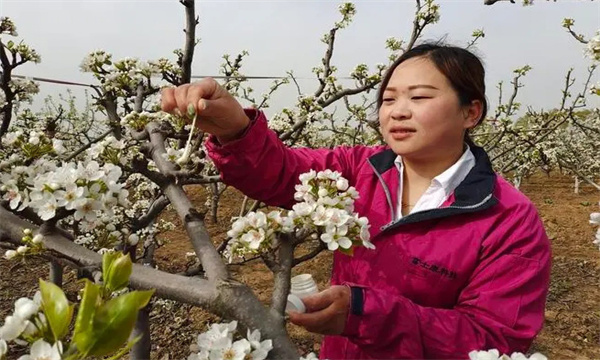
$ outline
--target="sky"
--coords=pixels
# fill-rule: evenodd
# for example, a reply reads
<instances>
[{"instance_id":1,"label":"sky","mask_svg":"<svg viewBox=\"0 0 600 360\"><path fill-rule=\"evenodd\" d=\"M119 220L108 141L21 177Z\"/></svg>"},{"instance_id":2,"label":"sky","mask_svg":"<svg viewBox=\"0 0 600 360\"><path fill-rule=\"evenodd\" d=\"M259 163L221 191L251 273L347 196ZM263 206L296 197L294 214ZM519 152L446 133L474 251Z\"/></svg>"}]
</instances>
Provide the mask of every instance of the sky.
<instances>
[{"instance_id":1,"label":"sky","mask_svg":"<svg viewBox=\"0 0 600 360\"><path fill-rule=\"evenodd\" d=\"M567 71L573 67L576 82L573 92L581 91L591 61L583 56L584 45L577 42L561 25L563 17L575 19L575 30L589 38L600 28L600 1L580 0L537 1L533 7L500 2L492 6L484 6L482 0L439 0L441 20L426 29L421 40L436 40L442 38L455 45L466 46L474 29L483 29L485 34L474 50L482 59L486 68L487 95L492 109L498 102L497 82L504 81L506 99L514 69L528 64L533 68L522 82L526 86L519 91L518 101L537 110L550 109L559 105ZM176 0L111 0L96 1L92 0L0 0L0 16L10 16L16 24L19 37L38 51L42 58L41 64L27 64L17 69L15 74L90 83L95 82L90 74L80 72L79 65L86 54L99 48L114 54L112 58L133 57L150 60L166 57L174 59L172 51L184 45L184 7ZM196 1L196 9L199 20L197 31L200 42L196 49L192 70L193 75L218 75L223 53L236 54L244 50L250 51L241 71L246 75L267 76L284 76L290 69L303 80L299 81L302 92L309 94L316 90L318 84L310 70L321 62L326 46L319 40L340 18L337 8L341 1L250 1L236 0ZM386 39L393 36L406 40L410 38L415 5L413 0L371 1L355 1L357 12L351 25L338 33L332 63L338 67L338 77L346 76L360 62L373 67L378 63L387 63L388 50L384 47ZM292 107L298 94L295 86L290 84L277 93L268 112L278 111L283 107ZM38 105L45 96L66 92L67 86L43 84L37 99ZM255 80L250 84L259 94L272 84L270 80ZM600 97L589 96L589 106L600 107ZM71 87L76 95L82 94L82 88ZM592 82L599 83L600 76L596 73Z\"/></svg>"}]
</instances>

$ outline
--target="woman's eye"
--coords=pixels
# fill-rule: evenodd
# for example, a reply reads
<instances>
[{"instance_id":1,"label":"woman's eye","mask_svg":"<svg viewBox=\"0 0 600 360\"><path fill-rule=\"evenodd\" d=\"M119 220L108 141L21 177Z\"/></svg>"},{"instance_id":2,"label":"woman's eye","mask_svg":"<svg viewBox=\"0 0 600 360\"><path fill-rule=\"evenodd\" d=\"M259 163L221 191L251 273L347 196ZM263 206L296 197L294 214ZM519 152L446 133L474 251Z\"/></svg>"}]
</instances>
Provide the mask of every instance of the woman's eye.
<instances>
[{"instance_id":1,"label":"woman's eye","mask_svg":"<svg viewBox=\"0 0 600 360\"><path fill-rule=\"evenodd\" d=\"M410 99L415 100L429 99L431 97L425 96L414 96Z\"/></svg>"},{"instance_id":2,"label":"woman's eye","mask_svg":"<svg viewBox=\"0 0 600 360\"><path fill-rule=\"evenodd\" d=\"M392 98L383 98L383 100L381 101L385 102L389 102L395 100Z\"/></svg>"}]
</instances>

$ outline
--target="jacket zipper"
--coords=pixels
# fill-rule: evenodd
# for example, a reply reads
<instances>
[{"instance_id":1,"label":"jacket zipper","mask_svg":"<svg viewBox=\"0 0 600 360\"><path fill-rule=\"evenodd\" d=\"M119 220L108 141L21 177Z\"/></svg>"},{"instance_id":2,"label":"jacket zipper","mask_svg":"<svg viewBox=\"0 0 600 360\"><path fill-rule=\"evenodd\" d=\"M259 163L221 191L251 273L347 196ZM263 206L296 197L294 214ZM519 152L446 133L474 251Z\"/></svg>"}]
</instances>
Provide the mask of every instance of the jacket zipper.
<instances>
[{"instance_id":1,"label":"jacket zipper","mask_svg":"<svg viewBox=\"0 0 600 360\"><path fill-rule=\"evenodd\" d=\"M396 217L395 214L395 209L392 202L391 195L388 188L386 183L383 180L381 176L374 166L370 161L368 161L370 165L373 169L375 174L377 175L378 179L383 187L386 197L388 204L390 207L392 215L391 221L393 222Z\"/></svg>"}]
</instances>

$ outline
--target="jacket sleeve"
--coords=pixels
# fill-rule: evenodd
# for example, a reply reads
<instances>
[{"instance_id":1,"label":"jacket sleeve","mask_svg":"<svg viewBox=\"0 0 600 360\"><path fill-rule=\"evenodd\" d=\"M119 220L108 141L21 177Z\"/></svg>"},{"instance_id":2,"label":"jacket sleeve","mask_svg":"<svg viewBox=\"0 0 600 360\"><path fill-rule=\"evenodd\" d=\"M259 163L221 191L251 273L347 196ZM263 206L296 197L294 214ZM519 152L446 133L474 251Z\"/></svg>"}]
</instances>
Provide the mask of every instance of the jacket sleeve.
<instances>
[{"instance_id":1,"label":"jacket sleeve","mask_svg":"<svg viewBox=\"0 0 600 360\"><path fill-rule=\"evenodd\" d=\"M299 175L312 169L318 172L327 169L340 172L353 185L352 171L353 167L354 152L351 148L341 147L332 150L328 149L290 148L281 141L276 133L268 128L264 113L253 110L245 110L251 121L249 127L240 139L221 145L214 136L209 136L206 142L206 147L208 154L220 172L223 182L236 188L251 198L262 201L269 205L290 208L294 203L295 185L300 183Z\"/></svg>"},{"instance_id":2,"label":"jacket sleeve","mask_svg":"<svg viewBox=\"0 0 600 360\"><path fill-rule=\"evenodd\" d=\"M422 307L401 296L393 296L373 288L363 288L363 298L362 315L349 313L343 335L374 358L388 357L392 354L403 357L449 359L468 359L468 353L473 350L498 349L501 353L526 352L535 337L542 328L546 297L549 285L551 255L549 242L533 204L529 204L513 210L507 233L482 245L480 261L464 289L460 293L454 308L448 309Z\"/></svg>"}]
</instances>

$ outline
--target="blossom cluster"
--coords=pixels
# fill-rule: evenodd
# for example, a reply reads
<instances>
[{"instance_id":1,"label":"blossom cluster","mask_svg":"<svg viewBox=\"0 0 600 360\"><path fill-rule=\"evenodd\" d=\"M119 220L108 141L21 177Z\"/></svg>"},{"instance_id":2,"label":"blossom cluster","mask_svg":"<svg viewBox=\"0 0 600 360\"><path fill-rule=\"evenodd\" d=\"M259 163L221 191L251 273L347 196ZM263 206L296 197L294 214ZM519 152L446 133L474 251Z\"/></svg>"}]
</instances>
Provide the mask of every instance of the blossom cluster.
<instances>
[{"instance_id":1,"label":"blossom cluster","mask_svg":"<svg viewBox=\"0 0 600 360\"><path fill-rule=\"evenodd\" d=\"M6 147L3 152L4 155L10 154L15 155L14 160L30 160L42 158L45 155L60 155L65 154L66 150L63 144L62 140L49 138L45 133L39 130L31 129L26 133L20 129L6 133L2 140L2 145ZM0 163L0 168L6 167L1 164Z\"/></svg>"},{"instance_id":2,"label":"blossom cluster","mask_svg":"<svg viewBox=\"0 0 600 360\"><path fill-rule=\"evenodd\" d=\"M52 345L46 342L43 338L43 334L48 331L48 322L44 314L41 310L42 305L41 294L38 290L32 299L24 297L17 300L14 307L14 312L5 318L4 324L0 328L0 359L3 359L8 350L8 343L13 342L23 345L30 342L33 343L30 350L30 354L22 356L18 360L29 360L42 359L61 360L62 344L58 341Z\"/></svg>"},{"instance_id":3,"label":"blossom cluster","mask_svg":"<svg viewBox=\"0 0 600 360\"><path fill-rule=\"evenodd\" d=\"M501 355L497 349L486 350L476 350L472 351L468 354L470 360L547 360L547 357L540 353L535 353L528 357L522 353L518 352L514 352L509 356L505 354Z\"/></svg>"},{"instance_id":4,"label":"blossom cluster","mask_svg":"<svg viewBox=\"0 0 600 360\"><path fill-rule=\"evenodd\" d=\"M18 36L15 24L14 23L10 18L6 17L0 17L0 34L7 34L13 36Z\"/></svg>"},{"instance_id":5,"label":"blossom cluster","mask_svg":"<svg viewBox=\"0 0 600 360\"><path fill-rule=\"evenodd\" d=\"M22 102L30 102L33 100L33 96L39 92L39 86L36 82L29 78L21 79L17 78L13 79L9 82L9 87L11 91L15 94L14 103Z\"/></svg>"},{"instance_id":6,"label":"blossom cluster","mask_svg":"<svg viewBox=\"0 0 600 360\"><path fill-rule=\"evenodd\" d=\"M111 216L114 205L128 206L128 192L120 181L122 173L121 168L112 164L105 164L101 166L95 161L91 161L84 165L82 162L58 165L54 162L38 158L31 166L15 166L8 172L0 174L0 180L3 184L0 190L3 194L3 199L10 201L10 208L20 211L28 207L33 209L41 219L45 221L55 217L59 209L63 208L68 211L74 211L74 219L90 222L95 221L99 211L104 211Z\"/></svg>"},{"instance_id":7,"label":"blossom cluster","mask_svg":"<svg viewBox=\"0 0 600 360\"><path fill-rule=\"evenodd\" d=\"M595 61L600 61L600 29L593 38L589 39L589 40L586 47L584 51L586 56Z\"/></svg>"},{"instance_id":8,"label":"blossom cluster","mask_svg":"<svg viewBox=\"0 0 600 360\"><path fill-rule=\"evenodd\" d=\"M417 18L425 23L435 23L439 21L440 17L439 9L439 5L434 2L434 0L426 0L424 5L420 8L418 13Z\"/></svg>"},{"instance_id":9,"label":"blossom cluster","mask_svg":"<svg viewBox=\"0 0 600 360\"><path fill-rule=\"evenodd\" d=\"M212 324L208 331L198 335L197 342L191 346L192 354L189 355L188 360L228 359L235 360L262 360L266 358L269 352L273 348L271 339L261 341L261 335L259 330L252 331L248 330L247 337L234 341L234 336L237 326L237 321L233 321L229 323Z\"/></svg>"},{"instance_id":10,"label":"blossom cluster","mask_svg":"<svg viewBox=\"0 0 600 360\"><path fill-rule=\"evenodd\" d=\"M31 229L24 229L23 231L24 235L21 240L23 245L18 246L16 250L11 249L6 251L4 255L4 259L11 260L21 256L22 257L28 254L35 254L43 252L43 242L44 238L42 234L33 235Z\"/></svg>"},{"instance_id":11,"label":"blossom cluster","mask_svg":"<svg viewBox=\"0 0 600 360\"><path fill-rule=\"evenodd\" d=\"M102 160L117 165L122 164L126 164L129 159L125 155L124 151L127 145L126 140L118 140L113 136L107 136L105 139L94 144L86 151L87 161L98 160Z\"/></svg>"},{"instance_id":12,"label":"blossom cluster","mask_svg":"<svg viewBox=\"0 0 600 360\"><path fill-rule=\"evenodd\" d=\"M117 61L113 61L112 54L108 53L103 50L96 50L86 56L80 65L80 69L84 72L92 72L97 79L101 82L103 89L107 92L111 92L117 96L127 96L136 91L138 85L146 80L149 83L151 77L161 74L165 64L160 64L153 62L143 62L136 58L131 58L127 57Z\"/></svg>"},{"instance_id":13,"label":"blossom cluster","mask_svg":"<svg viewBox=\"0 0 600 360\"><path fill-rule=\"evenodd\" d=\"M172 115L162 112L149 112L145 111L140 113L133 111L122 117L120 124L126 127L136 131L142 131L148 123L155 121L167 120L173 117Z\"/></svg>"},{"instance_id":14,"label":"blossom cluster","mask_svg":"<svg viewBox=\"0 0 600 360\"><path fill-rule=\"evenodd\" d=\"M352 246L364 246L371 249L375 247L370 241L369 225L367 218L358 216L354 211L354 202L358 197L358 193L339 172L328 170L317 172L312 170L299 176L301 184L296 185L294 199L298 201L286 215L282 216L281 211L273 211L266 215L261 212L251 212L244 217L238 218L233 224L231 230L227 233L230 238L228 252L231 260L232 255L244 255L257 253L270 248L275 245L274 240L278 234L290 233L296 236L304 236L308 235L318 238L325 243L328 249L332 251L339 250L345 253L352 253Z\"/></svg>"},{"instance_id":15,"label":"blossom cluster","mask_svg":"<svg viewBox=\"0 0 600 360\"><path fill-rule=\"evenodd\" d=\"M174 224L163 219L158 219L146 227L136 231L132 228L131 219L137 219L146 213L151 204L147 197L157 186L138 174L132 174L124 185L132 190L128 197L131 203L129 207L114 207L112 214L101 213L94 222L83 222L78 224L79 236L73 241L89 249L103 253L118 245L125 244L129 246L136 246L141 240L145 247L152 241L161 247L163 241L156 236L174 228ZM73 225L72 218L68 225Z\"/></svg>"}]
</instances>

